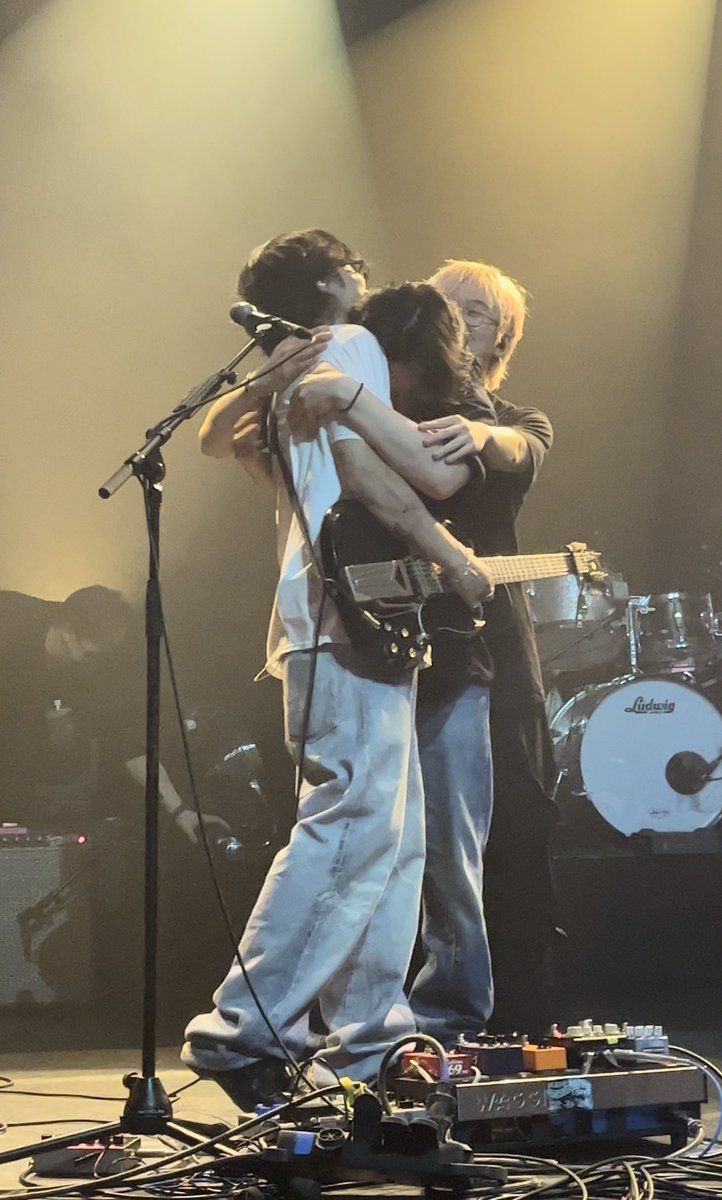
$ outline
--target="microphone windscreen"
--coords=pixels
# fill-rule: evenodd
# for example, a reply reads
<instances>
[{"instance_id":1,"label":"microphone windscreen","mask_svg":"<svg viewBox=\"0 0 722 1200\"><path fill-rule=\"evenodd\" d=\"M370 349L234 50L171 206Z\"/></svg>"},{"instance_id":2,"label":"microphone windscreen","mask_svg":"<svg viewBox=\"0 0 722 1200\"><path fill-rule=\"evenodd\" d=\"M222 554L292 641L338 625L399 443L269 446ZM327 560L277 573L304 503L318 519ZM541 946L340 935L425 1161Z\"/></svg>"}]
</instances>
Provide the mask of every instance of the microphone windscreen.
<instances>
[{"instance_id":1,"label":"microphone windscreen","mask_svg":"<svg viewBox=\"0 0 722 1200\"><path fill-rule=\"evenodd\" d=\"M253 305L247 302L241 301L237 301L231 306L229 314L233 322L240 325L245 328L249 319L256 311Z\"/></svg>"}]
</instances>

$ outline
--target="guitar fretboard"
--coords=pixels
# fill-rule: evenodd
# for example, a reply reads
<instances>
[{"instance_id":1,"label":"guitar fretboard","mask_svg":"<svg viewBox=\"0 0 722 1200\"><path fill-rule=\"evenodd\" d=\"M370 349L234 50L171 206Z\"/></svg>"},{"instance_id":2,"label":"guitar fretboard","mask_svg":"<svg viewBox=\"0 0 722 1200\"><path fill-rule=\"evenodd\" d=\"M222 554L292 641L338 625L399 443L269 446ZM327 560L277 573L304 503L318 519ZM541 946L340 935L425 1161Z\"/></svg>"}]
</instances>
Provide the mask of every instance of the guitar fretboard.
<instances>
[{"instance_id":1,"label":"guitar fretboard","mask_svg":"<svg viewBox=\"0 0 722 1200\"><path fill-rule=\"evenodd\" d=\"M480 561L495 585L508 583L530 581L546 578L559 577L575 573L574 561L571 554L562 552L543 554L481 557ZM421 560L416 560L413 564L415 573L421 576L423 581L430 590L447 590L444 584L441 570L437 565ZM585 569L594 557L586 551L583 556Z\"/></svg>"},{"instance_id":2,"label":"guitar fretboard","mask_svg":"<svg viewBox=\"0 0 722 1200\"><path fill-rule=\"evenodd\" d=\"M483 557L481 560L495 584L499 584L528 581L563 576L574 571L571 555L561 552L548 554Z\"/></svg>"}]
</instances>

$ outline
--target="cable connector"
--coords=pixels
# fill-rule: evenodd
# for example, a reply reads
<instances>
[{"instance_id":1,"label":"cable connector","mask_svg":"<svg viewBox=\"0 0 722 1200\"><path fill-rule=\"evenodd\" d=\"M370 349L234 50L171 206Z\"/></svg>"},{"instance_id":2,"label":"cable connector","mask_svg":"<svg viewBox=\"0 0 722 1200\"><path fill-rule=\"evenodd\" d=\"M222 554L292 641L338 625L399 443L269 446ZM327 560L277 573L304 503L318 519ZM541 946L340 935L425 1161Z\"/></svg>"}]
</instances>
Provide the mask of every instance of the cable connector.
<instances>
[{"instance_id":1,"label":"cable connector","mask_svg":"<svg viewBox=\"0 0 722 1200\"><path fill-rule=\"evenodd\" d=\"M371 1094L370 1090L364 1082L354 1080L348 1076L340 1076L339 1081L347 1103L352 1109L356 1100L361 1096L367 1094Z\"/></svg>"}]
</instances>

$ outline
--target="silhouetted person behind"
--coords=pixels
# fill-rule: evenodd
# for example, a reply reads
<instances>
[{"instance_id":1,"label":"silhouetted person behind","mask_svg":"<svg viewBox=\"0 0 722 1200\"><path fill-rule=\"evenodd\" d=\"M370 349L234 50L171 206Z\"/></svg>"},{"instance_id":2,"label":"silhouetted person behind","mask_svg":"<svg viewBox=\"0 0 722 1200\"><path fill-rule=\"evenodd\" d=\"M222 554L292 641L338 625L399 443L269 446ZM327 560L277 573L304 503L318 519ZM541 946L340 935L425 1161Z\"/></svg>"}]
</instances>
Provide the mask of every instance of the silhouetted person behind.
<instances>
[{"instance_id":1,"label":"silhouetted person behind","mask_svg":"<svg viewBox=\"0 0 722 1200\"><path fill-rule=\"evenodd\" d=\"M130 648L137 654L136 621L132 608L117 591L95 585L75 592L63 602L51 602L17 592L0 592L0 803L4 820L14 819L38 825L56 822L63 810L77 817L84 807L97 804L108 783L107 773L142 752L132 712L137 708L128 679L118 678L118 670Z\"/></svg>"},{"instance_id":2,"label":"silhouetted person behind","mask_svg":"<svg viewBox=\"0 0 722 1200\"><path fill-rule=\"evenodd\" d=\"M119 592L96 584L74 592L63 602L48 601L13 591L0 592L0 819L53 827L57 822L117 816L126 819L140 812L145 776L145 676L141 628L136 612ZM190 841L197 841L198 819L194 810L188 810L162 764L160 770L160 805ZM226 826L219 818L209 816L206 822Z\"/></svg>"}]
</instances>

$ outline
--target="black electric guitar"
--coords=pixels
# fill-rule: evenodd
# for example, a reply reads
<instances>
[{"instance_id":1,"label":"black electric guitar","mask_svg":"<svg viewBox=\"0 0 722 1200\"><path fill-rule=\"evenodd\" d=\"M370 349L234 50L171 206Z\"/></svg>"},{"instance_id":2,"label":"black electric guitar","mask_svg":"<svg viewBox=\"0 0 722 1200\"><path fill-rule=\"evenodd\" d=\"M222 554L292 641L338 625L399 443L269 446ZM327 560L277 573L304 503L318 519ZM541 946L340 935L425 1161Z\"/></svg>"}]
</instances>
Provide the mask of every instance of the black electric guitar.
<instances>
[{"instance_id":1,"label":"black electric guitar","mask_svg":"<svg viewBox=\"0 0 722 1200\"><path fill-rule=\"evenodd\" d=\"M370 666L393 667L403 672L417 666L439 631L444 630L466 638L474 636L483 626L482 609L471 610L450 588L437 565L413 556L405 545L384 529L359 501L341 500L328 509L321 530L320 544L323 569L350 642L362 651ZM494 585L571 575L600 582L605 576L598 554L581 543L570 543L561 553L481 557L481 561ZM469 544L463 536L451 529L459 541Z\"/></svg>"}]
</instances>

